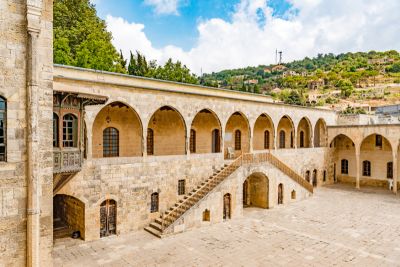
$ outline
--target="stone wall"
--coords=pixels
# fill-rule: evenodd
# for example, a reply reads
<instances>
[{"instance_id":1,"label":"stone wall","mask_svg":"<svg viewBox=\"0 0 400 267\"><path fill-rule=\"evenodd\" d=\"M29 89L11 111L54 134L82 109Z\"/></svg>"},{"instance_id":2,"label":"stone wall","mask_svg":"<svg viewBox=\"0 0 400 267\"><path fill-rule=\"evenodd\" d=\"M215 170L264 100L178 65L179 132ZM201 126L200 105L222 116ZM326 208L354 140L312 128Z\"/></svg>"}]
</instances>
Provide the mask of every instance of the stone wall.
<instances>
[{"instance_id":1,"label":"stone wall","mask_svg":"<svg viewBox=\"0 0 400 267\"><path fill-rule=\"evenodd\" d=\"M225 180L212 191L200 202L191 209L168 230L166 234L178 233L186 230L200 227L206 225L223 222L223 199L225 194L230 194L231 198L231 219L239 218L243 216L243 184L247 178L255 174L259 176L265 176L268 181L268 193L264 192L268 198L269 209L278 206L278 185L283 183L283 204L286 205L293 202L303 200L311 195L309 192L295 182L270 164L254 164L246 166L240 168ZM210 211L210 221L203 221L203 212L206 210ZM292 200L292 192L295 191L296 198Z\"/></svg>"},{"instance_id":2,"label":"stone wall","mask_svg":"<svg viewBox=\"0 0 400 267\"><path fill-rule=\"evenodd\" d=\"M222 154L206 154L186 156L162 156L142 158L109 158L95 159L86 161L81 172L76 175L59 193L72 196L85 203L85 240L92 240L100 238L99 233L100 204L106 199L114 199L117 203L117 233L122 234L141 229L153 219L159 216L159 212L154 213L150 213L150 197L153 192L159 192L159 211L164 211L170 207L182 196L178 196L178 180L186 179L186 192L190 191L202 181L210 176L224 164Z\"/></svg>"}]
</instances>

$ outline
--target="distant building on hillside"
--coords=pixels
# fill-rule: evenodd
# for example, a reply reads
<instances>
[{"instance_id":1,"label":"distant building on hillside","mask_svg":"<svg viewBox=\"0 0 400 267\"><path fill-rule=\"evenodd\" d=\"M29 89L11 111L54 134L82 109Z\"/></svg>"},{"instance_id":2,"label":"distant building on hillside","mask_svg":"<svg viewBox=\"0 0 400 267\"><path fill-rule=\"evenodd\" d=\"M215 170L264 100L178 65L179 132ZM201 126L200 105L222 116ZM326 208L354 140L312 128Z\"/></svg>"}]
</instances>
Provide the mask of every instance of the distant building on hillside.
<instances>
[{"instance_id":1,"label":"distant building on hillside","mask_svg":"<svg viewBox=\"0 0 400 267\"><path fill-rule=\"evenodd\" d=\"M286 70L288 71L284 71L282 75L282 77L297 76L298 76L298 73L292 70Z\"/></svg>"},{"instance_id":2,"label":"distant building on hillside","mask_svg":"<svg viewBox=\"0 0 400 267\"><path fill-rule=\"evenodd\" d=\"M256 79L252 79L244 81L244 84L251 84L249 85L254 84L258 84L258 80Z\"/></svg>"},{"instance_id":3,"label":"distant building on hillside","mask_svg":"<svg viewBox=\"0 0 400 267\"><path fill-rule=\"evenodd\" d=\"M392 105L380 106L375 108L375 114L380 115L384 115L399 116L400 118L400 104L395 104L397 105Z\"/></svg>"},{"instance_id":4,"label":"distant building on hillside","mask_svg":"<svg viewBox=\"0 0 400 267\"><path fill-rule=\"evenodd\" d=\"M325 81L323 79L319 79L317 80L313 80L308 82L308 89L313 90L318 90L322 88L325 84Z\"/></svg>"},{"instance_id":5,"label":"distant building on hillside","mask_svg":"<svg viewBox=\"0 0 400 267\"><path fill-rule=\"evenodd\" d=\"M264 73L271 73L271 69L270 68L266 68L262 71L264 71Z\"/></svg>"},{"instance_id":6,"label":"distant building on hillside","mask_svg":"<svg viewBox=\"0 0 400 267\"><path fill-rule=\"evenodd\" d=\"M390 64L394 63L395 60L392 58L385 57L383 58L378 58L368 59L368 64Z\"/></svg>"},{"instance_id":7,"label":"distant building on hillside","mask_svg":"<svg viewBox=\"0 0 400 267\"><path fill-rule=\"evenodd\" d=\"M287 69L284 65L277 65L273 67L272 70L274 72L283 71Z\"/></svg>"}]
</instances>

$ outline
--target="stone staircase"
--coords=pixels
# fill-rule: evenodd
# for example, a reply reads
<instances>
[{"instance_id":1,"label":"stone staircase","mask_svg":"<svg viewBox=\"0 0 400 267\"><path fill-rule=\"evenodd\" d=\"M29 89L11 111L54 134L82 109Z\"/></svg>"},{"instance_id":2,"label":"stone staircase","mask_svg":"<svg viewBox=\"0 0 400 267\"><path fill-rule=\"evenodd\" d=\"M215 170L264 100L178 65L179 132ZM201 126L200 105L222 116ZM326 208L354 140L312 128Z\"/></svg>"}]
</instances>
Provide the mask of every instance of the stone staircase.
<instances>
[{"instance_id":1,"label":"stone staircase","mask_svg":"<svg viewBox=\"0 0 400 267\"><path fill-rule=\"evenodd\" d=\"M146 231L160 238L166 235L168 229L189 210L199 202L223 181L243 165L252 164L269 163L284 173L311 193L313 193L313 188L311 184L306 181L302 177L281 161L270 153L262 153L258 154L243 154L229 164L227 164L221 169L205 180L189 193L176 203L168 210L162 214L145 228Z\"/></svg>"}]
</instances>

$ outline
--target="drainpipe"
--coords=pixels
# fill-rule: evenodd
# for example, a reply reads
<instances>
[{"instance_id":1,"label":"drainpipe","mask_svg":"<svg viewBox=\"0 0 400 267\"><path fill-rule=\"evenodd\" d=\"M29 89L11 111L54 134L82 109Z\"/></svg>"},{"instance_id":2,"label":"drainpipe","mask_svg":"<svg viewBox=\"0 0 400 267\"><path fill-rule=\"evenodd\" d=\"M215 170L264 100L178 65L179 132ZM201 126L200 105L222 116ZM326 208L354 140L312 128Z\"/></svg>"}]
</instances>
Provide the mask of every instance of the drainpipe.
<instances>
[{"instance_id":1,"label":"drainpipe","mask_svg":"<svg viewBox=\"0 0 400 267\"><path fill-rule=\"evenodd\" d=\"M28 58L26 67L27 75L26 108L27 128L27 141L26 139L27 153L26 171L27 177L27 267L39 267L40 259L40 216L38 172L39 168L37 159L34 154L39 151L38 128L38 96L37 92L39 88L38 81L38 39L40 32L41 0L27 0L27 37L28 41L27 48L27 52Z\"/></svg>"}]
</instances>

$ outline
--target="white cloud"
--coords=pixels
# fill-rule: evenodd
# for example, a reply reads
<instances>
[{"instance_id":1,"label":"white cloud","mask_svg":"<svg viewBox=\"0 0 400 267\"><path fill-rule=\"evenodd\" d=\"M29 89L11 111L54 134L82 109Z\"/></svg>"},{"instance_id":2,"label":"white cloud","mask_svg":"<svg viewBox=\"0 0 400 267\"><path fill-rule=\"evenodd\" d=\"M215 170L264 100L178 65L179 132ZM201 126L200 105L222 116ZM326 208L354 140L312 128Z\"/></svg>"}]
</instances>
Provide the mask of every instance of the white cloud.
<instances>
[{"instance_id":1,"label":"white cloud","mask_svg":"<svg viewBox=\"0 0 400 267\"><path fill-rule=\"evenodd\" d=\"M178 15L178 7L179 1L177 0L145 0L144 2L146 5L153 6L157 14L169 14Z\"/></svg>"},{"instance_id":2,"label":"white cloud","mask_svg":"<svg viewBox=\"0 0 400 267\"><path fill-rule=\"evenodd\" d=\"M131 51L139 50L149 58L163 62L170 57L180 60L196 73L216 71L224 69L242 67L253 65L275 63L275 48L283 51L283 58L286 62L295 59L300 59L306 56L314 56L318 53L338 53L352 51L400 49L400 0L339 0L335 1L327 0L289 0L293 5L293 9L289 11L287 15L288 19L283 19L272 16L273 10L267 6L266 0L242 0L237 6L229 21L216 18L203 21L197 27L199 34L196 44L191 50L187 51L172 45L157 49L152 44L143 31L144 24L130 23L122 19L108 16L106 20L109 28L113 34L115 47L123 49L125 56Z\"/></svg>"}]
</instances>

